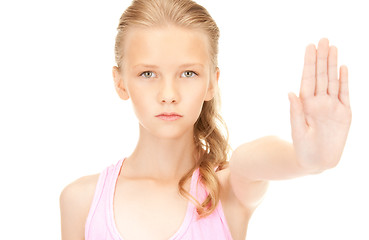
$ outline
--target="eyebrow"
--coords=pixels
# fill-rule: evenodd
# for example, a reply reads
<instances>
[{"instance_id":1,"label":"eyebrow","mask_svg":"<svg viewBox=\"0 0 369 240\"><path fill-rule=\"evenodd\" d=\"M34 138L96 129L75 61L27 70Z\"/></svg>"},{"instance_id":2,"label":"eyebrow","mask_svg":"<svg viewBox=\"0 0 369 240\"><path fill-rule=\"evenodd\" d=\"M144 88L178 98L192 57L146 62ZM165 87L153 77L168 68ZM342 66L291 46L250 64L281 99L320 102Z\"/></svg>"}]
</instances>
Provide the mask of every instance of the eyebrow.
<instances>
[{"instance_id":1,"label":"eyebrow","mask_svg":"<svg viewBox=\"0 0 369 240\"><path fill-rule=\"evenodd\" d=\"M183 67L198 66L204 68L204 65L200 63L185 63L187 64L183 64L178 67ZM135 68L140 67L155 68L159 68L159 67L155 65L145 64L138 64L132 67Z\"/></svg>"}]
</instances>

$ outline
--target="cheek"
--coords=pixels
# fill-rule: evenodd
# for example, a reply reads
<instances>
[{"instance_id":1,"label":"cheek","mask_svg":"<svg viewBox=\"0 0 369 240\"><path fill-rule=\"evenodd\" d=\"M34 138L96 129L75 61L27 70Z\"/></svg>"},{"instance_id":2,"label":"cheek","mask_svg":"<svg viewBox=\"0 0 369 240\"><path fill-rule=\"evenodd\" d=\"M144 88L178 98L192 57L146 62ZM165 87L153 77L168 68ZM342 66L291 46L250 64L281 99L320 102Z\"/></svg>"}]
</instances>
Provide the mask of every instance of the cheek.
<instances>
[{"instance_id":1,"label":"cheek","mask_svg":"<svg viewBox=\"0 0 369 240\"><path fill-rule=\"evenodd\" d=\"M203 82L202 83L195 87L191 88L189 91L193 93L193 100L197 102L201 102L201 105L205 99L207 92L207 84Z\"/></svg>"},{"instance_id":2,"label":"cheek","mask_svg":"<svg viewBox=\"0 0 369 240\"><path fill-rule=\"evenodd\" d=\"M152 101L149 96L151 94L145 88L138 86L136 86L128 85L129 93L133 108L135 112L136 116L140 118L142 114L149 112L150 105L152 108Z\"/></svg>"},{"instance_id":3,"label":"cheek","mask_svg":"<svg viewBox=\"0 0 369 240\"><path fill-rule=\"evenodd\" d=\"M193 88L187 91L189 92L185 93L189 96L185 98L187 103L186 105L189 107L189 111L192 111L194 115L199 116L201 112L205 97L206 93L206 92L203 87L199 87L197 88Z\"/></svg>"}]
</instances>

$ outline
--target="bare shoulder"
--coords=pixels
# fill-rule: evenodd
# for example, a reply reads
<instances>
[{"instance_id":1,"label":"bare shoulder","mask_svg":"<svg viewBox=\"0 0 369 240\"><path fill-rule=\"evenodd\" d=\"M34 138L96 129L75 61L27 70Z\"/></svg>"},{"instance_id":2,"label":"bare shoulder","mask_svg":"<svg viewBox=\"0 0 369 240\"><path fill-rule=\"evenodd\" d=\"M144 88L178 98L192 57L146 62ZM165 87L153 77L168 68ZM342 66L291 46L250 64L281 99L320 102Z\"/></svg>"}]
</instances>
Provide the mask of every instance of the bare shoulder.
<instances>
[{"instance_id":1,"label":"bare shoulder","mask_svg":"<svg viewBox=\"0 0 369 240\"><path fill-rule=\"evenodd\" d=\"M224 195L223 198L229 201L234 201L238 202L241 208L245 208L245 211L252 211L259 205L263 198L268 188L269 182L267 181L256 181L237 178L237 175L232 174L230 166L216 173L220 182L221 188L221 193Z\"/></svg>"},{"instance_id":2,"label":"bare shoulder","mask_svg":"<svg viewBox=\"0 0 369 240\"><path fill-rule=\"evenodd\" d=\"M247 232L247 227L250 219L254 211L261 201L264 195L267 190L268 182L244 181L241 182L239 179L236 179L232 176L230 166L217 172L216 173L220 183L220 199L222 203L224 214L232 235L233 239L245 239Z\"/></svg>"},{"instance_id":3,"label":"bare shoulder","mask_svg":"<svg viewBox=\"0 0 369 240\"><path fill-rule=\"evenodd\" d=\"M99 174L95 174L82 177L74 181L66 186L61 193L60 198L61 226L63 240L79 240L84 239L84 227L90 207L92 203L93 198L99 176Z\"/></svg>"}]
</instances>

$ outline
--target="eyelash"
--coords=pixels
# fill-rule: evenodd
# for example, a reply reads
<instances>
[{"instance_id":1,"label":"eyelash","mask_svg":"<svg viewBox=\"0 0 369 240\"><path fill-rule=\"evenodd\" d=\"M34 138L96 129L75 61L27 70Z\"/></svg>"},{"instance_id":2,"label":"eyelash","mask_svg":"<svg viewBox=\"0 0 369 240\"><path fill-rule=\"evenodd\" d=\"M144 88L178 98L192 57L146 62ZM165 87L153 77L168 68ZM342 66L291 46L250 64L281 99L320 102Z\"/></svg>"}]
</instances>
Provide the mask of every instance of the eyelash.
<instances>
[{"instance_id":1,"label":"eyelash","mask_svg":"<svg viewBox=\"0 0 369 240\"><path fill-rule=\"evenodd\" d=\"M183 72L191 72L196 76L198 76L198 73L193 71L187 70ZM141 76L145 73L151 72L152 74L152 71L146 71L142 72L139 76ZM146 78L150 78L148 77L143 77ZM189 78L191 77L186 77Z\"/></svg>"}]
</instances>

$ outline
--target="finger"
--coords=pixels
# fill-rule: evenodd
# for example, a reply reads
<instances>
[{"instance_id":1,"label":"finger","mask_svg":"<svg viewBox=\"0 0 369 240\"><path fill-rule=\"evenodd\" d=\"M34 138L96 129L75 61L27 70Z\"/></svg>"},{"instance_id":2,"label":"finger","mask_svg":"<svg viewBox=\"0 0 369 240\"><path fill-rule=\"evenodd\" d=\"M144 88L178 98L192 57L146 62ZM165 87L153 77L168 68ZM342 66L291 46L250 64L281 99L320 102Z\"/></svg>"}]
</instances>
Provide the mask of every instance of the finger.
<instances>
[{"instance_id":1,"label":"finger","mask_svg":"<svg viewBox=\"0 0 369 240\"><path fill-rule=\"evenodd\" d=\"M339 94L339 98L342 103L347 106L350 106L349 96L348 81L348 71L347 66L341 66L340 69L340 77L339 84L340 82Z\"/></svg>"},{"instance_id":2,"label":"finger","mask_svg":"<svg viewBox=\"0 0 369 240\"><path fill-rule=\"evenodd\" d=\"M328 39L324 38L319 41L318 45L317 56L317 67L316 74L317 80L316 84L315 95L322 95L327 94L328 79L327 70L327 61L329 44Z\"/></svg>"},{"instance_id":3,"label":"finger","mask_svg":"<svg viewBox=\"0 0 369 240\"><path fill-rule=\"evenodd\" d=\"M308 127L308 126L306 122L302 104L298 97L293 93L291 91L288 95L290 103L290 118L292 134L292 138L295 139L300 137L303 136L306 131Z\"/></svg>"},{"instance_id":4,"label":"finger","mask_svg":"<svg viewBox=\"0 0 369 240\"><path fill-rule=\"evenodd\" d=\"M337 48L333 46L332 45L329 49L328 62L328 94L332 96L337 97L338 96L339 88L339 84L337 70Z\"/></svg>"},{"instance_id":5,"label":"finger","mask_svg":"<svg viewBox=\"0 0 369 240\"><path fill-rule=\"evenodd\" d=\"M300 97L304 99L308 98L309 97L314 96L315 88L316 74L315 76L316 68L316 49L314 44L311 44L306 47L304 62L303 74L302 77L300 89Z\"/></svg>"}]
</instances>

